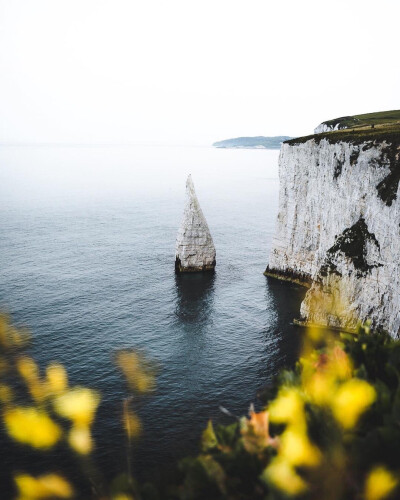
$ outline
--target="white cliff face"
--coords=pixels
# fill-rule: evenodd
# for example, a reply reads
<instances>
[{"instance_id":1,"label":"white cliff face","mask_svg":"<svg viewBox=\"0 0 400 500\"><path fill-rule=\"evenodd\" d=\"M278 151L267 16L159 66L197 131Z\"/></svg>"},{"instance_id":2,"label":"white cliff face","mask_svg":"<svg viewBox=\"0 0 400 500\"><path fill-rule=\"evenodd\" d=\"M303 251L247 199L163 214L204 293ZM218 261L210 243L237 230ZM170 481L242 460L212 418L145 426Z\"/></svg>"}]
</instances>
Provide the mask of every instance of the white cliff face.
<instances>
[{"instance_id":1,"label":"white cliff face","mask_svg":"<svg viewBox=\"0 0 400 500\"><path fill-rule=\"evenodd\" d=\"M186 203L182 222L177 236L176 245L176 272L183 272L208 271L214 270L216 261L216 250L205 218L199 204L195 191L191 176L189 174L186 185Z\"/></svg>"},{"instance_id":2,"label":"white cliff face","mask_svg":"<svg viewBox=\"0 0 400 500\"><path fill-rule=\"evenodd\" d=\"M322 122L324 123L319 124L314 130L314 134L318 134L320 133L332 131L341 129L348 128L338 123L337 123L334 125L327 125L329 124Z\"/></svg>"},{"instance_id":3,"label":"white cliff face","mask_svg":"<svg viewBox=\"0 0 400 500\"><path fill-rule=\"evenodd\" d=\"M326 139L320 140L316 137L303 143L283 145L280 154L280 195L278 219L269 262L268 271L286 276L300 276L312 279L312 285L301 306L301 315L307 322L353 328L358 320L371 319L373 326L388 330L392 336L400 336L400 240L399 145L387 142L343 142L331 143Z\"/></svg>"}]
</instances>

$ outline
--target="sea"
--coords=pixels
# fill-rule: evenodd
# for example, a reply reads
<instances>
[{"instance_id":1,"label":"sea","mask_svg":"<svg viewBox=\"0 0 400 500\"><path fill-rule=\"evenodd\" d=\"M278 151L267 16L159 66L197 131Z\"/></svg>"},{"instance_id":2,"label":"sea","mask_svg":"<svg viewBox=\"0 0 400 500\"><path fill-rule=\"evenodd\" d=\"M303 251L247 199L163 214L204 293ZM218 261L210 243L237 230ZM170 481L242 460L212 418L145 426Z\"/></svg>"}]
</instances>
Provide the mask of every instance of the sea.
<instances>
[{"instance_id":1,"label":"sea","mask_svg":"<svg viewBox=\"0 0 400 500\"><path fill-rule=\"evenodd\" d=\"M0 310L8 312L16 325L28 327L33 339L28 351L43 371L49 362L61 362L68 371L70 385L91 387L102 395L93 430L96 445L92 458L105 484L126 471L129 452L121 420L123 400L130 394L122 375L115 366L115 353L124 348L139 349L158 369L154 393L133 397L132 406L140 417L144 431L131 448L133 475L141 481L163 481L180 458L198 453L201 433L209 420L227 425L248 412L250 405L261 408L259 395L283 367L292 366L299 351L300 331L292 325L305 291L300 287L266 278L263 273L267 264L279 208L278 151L179 146L137 145L0 145ZM217 267L214 274L175 275L175 240L183 213L186 177L191 173L197 195L215 243ZM72 481L80 482L81 467L65 445L41 454L24 446L13 446L3 429L0 433L0 486L2 499L13 498L13 472L37 473L61 470Z\"/></svg>"}]
</instances>

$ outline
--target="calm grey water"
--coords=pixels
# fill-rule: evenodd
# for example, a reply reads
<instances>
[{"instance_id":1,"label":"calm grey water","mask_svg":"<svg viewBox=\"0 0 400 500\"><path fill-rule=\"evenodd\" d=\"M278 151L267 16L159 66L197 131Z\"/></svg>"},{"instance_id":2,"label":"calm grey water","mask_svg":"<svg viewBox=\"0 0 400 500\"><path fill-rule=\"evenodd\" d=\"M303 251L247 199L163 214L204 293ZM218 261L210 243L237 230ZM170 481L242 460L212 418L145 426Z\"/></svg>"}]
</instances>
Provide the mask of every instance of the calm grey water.
<instances>
[{"instance_id":1,"label":"calm grey water","mask_svg":"<svg viewBox=\"0 0 400 500\"><path fill-rule=\"evenodd\" d=\"M139 347L160 365L156 393L136 403L144 424L144 433L135 450L136 475L144 477L160 475L178 457L195 452L201 430L209 418L222 422L230 422L218 409L221 404L235 414L244 414L260 389L285 365L293 363L298 347L298 332L289 324L299 308L302 290L264 277L278 206L277 152L262 150L220 150L209 148L131 146L111 147L1 147L0 152L0 308L9 311L17 323L27 325L35 336L31 353L43 367L54 359L66 365L72 383L97 388L103 395L95 427L97 442L96 458L106 477L111 477L124 468L124 440L121 425L121 401L126 395L125 386L112 361L112 354L121 347ZM174 244L184 205L185 183L188 173L192 174L199 199L213 236L217 252L217 272L213 275L175 276L174 271ZM3 491L10 491L5 477L11 469L42 468L42 461L54 462L55 456L35 457L33 464L29 450L22 449L14 454L7 453L5 445L0 447L0 456Z\"/></svg>"}]
</instances>

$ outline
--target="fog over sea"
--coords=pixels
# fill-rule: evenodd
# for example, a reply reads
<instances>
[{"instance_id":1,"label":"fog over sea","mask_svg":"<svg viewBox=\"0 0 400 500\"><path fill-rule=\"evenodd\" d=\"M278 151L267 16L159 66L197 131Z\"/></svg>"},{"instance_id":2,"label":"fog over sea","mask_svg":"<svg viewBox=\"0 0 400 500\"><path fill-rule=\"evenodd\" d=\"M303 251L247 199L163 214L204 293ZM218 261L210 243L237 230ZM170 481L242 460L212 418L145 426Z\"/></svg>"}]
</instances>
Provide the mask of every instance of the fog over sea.
<instances>
[{"instance_id":1,"label":"fog over sea","mask_svg":"<svg viewBox=\"0 0 400 500\"><path fill-rule=\"evenodd\" d=\"M177 458L195 452L201 432L210 418L223 423L234 421L220 411L221 404L236 415L245 415L251 403L257 403L256 393L284 366L293 363L297 352L299 331L289 323L297 314L303 292L302 288L264 278L278 207L278 150L227 150L208 147L140 146L0 146L0 309L8 311L16 324L28 326L33 334L33 344L29 351L43 369L51 360L64 363L72 383L98 389L103 396L95 424L96 460L107 479L125 470L124 435L121 422L122 399L127 395L126 387L113 362L113 355L119 348L138 347L158 363L157 389L154 394L137 401L136 408L142 420L144 431L135 448L134 473L141 478L158 478ZM214 275L199 274L176 276L174 272L174 245L184 206L186 176L192 174L197 194L217 249L217 267ZM69 475L79 474L64 449L38 454L23 448L11 453L5 435L0 434L0 483L3 489L1 499L10 496L9 470L43 471L65 468Z\"/></svg>"}]
</instances>

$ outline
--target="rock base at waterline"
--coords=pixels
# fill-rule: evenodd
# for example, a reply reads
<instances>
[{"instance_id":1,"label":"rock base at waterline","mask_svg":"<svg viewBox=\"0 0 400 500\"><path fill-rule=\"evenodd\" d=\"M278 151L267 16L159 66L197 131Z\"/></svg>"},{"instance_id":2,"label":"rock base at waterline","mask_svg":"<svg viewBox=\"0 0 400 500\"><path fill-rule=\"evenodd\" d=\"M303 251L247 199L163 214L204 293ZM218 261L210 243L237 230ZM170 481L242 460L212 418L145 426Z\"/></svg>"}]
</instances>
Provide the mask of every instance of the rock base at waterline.
<instances>
[{"instance_id":1,"label":"rock base at waterline","mask_svg":"<svg viewBox=\"0 0 400 500\"><path fill-rule=\"evenodd\" d=\"M335 332L339 332L355 334L357 332L357 328L341 327L330 325L317 323L313 323L308 321L304 319L298 319L294 318L293 320L293 324L297 326L305 328L309 328L323 330L329 330Z\"/></svg>"},{"instance_id":2,"label":"rock base at waterline","mask_svg":"<svg viewBox=\"0 0 400 500\"><path fill-rule=\"evenodd\" d=\"M286 281L297 284L306 288L310 288L312 284L312 281L308 274L303 273L299 273L291 270L285 270L285 271L277 269L271 268L268 266L263 274L268 277L270 277L282 281Z\"/></svg>"},{"instance_id":3,"label":"rock base at waterline","mask_svg":"<svg viewBox=\"0 0 400 500\"><path fill-rule=\"evenodd\" d=\"M215 271L216 261L214 260L211 264L200 266L191 266L187 267L183 266L180 259L176 257L175 266L175 271L177 274L184 273L206 272L213 272Z\"/></svg>"}]
</instances>

